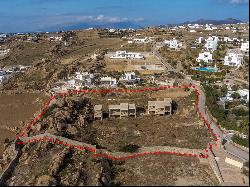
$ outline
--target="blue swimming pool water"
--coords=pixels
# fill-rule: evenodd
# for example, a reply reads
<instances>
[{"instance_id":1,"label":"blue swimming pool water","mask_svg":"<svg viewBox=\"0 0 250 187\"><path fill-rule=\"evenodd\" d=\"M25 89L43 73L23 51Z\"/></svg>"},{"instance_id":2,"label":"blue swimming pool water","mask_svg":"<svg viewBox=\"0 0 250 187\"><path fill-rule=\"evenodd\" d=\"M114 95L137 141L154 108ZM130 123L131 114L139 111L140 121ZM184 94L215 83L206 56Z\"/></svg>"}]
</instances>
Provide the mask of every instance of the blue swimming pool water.
<instances>
[{"instance_id":1,"label":"blue swimming pool water","mask_svg":"<svg viewBox=\"0 0 250 187\"><path fill-rule=\"evenodd\" d=\"M218 72L218 68L206 67L202 67L204 68L195 68L195 70L209 72Z\"/></svg>"}]
</instances>

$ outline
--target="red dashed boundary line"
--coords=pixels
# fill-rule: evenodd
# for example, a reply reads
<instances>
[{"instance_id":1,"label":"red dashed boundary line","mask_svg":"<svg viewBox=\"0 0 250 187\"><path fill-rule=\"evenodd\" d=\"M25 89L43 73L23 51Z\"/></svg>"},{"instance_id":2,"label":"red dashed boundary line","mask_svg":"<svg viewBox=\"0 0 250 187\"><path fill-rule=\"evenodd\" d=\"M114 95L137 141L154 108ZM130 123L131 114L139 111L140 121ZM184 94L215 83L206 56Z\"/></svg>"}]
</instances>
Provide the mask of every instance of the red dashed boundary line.
<instances>
[{"instance_id":1,"label":"red dashed boundary line","mask_svg":"<svg viewBox=\"0 0 250 187\"><path fill-rule=\"evenodd\" d=\"M138 89L123 89L95 90L97 89L90 90L92 89L84 90L68 90L68 92L60 93L61 94L51 96L49 100L45 105L40 114L37 115L27 126L25 130L27 132L29 132L32 126L34 126L41 118L48 108L52 101L57 99L60 97L64 97L68 96L72 94L78 94L85 93L83 94L96 93L119 93L117 92L124 93L140 93L148 91L155 91L164 90L172 88L193 88L197 94L196 107L196 108L200 118L201 117L203 121L211 132L216 140L216 144L214 145L218 146L219 140L217 136L218 135L214 133L212 127L211 129L211 124L208 123L202 115L199 108L200 96L201 95L198 90L197 87L190 84L191 85L173 86L163 86L150 88ZM104 153L97 154L95 149L87 147L77 146L67 144L62 141L56 140L53 142L53 140L54 139L45 137L42 139L41 137L38 141L35 137L33 141L29 140L26 143L33 143L45 141L58 144L70 148L74 148L78 150L85 150L89 152L93 152L92 156L97 157L102 157L107 158L111 160L125 160L128 158L132 158L144 156L149 155L169 155L186 156L204 158L208 158L208 149L212 150L212 145L210 142L208 148L204 150L205 154L204 155L200 154L195 154L189 153L191 154L177 152L173 151L162 151L148 152L140 153L136 154L136 153L129 156L119 157L115 157L111 155ZM20 137L24 137L27 136L24 131L17 135L16 137L17 141ZM18 145L24 145L25 143L26 142L20 141L17 142ZM33 132L35 132L34 129Z\"/></svg>"}]
</instances>

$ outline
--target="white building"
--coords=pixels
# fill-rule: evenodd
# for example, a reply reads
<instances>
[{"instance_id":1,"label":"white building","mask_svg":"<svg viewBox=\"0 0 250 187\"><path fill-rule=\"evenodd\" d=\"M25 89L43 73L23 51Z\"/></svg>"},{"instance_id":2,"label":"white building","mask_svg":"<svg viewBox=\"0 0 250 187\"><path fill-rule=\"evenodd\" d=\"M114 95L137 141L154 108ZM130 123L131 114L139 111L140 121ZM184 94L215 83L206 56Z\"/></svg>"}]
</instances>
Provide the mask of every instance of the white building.
<instances>
[{"instance_id":1,"label":"white building","mask_svg":"<svg viewBox=\"0 0 250 187\"><path fill-rule=\"evenodd\" d=\"M134 72L128 72L126 73L120 77L120 80L135 80L136 78L136 76Z\"/></svg>"},{"instance_id":2,"label":"white building","mask_svg":"<svg viewBox=\"0 0 250 187\"><path fill-rule=\"evenodd\" d=\"M109 76L105 77L101 77L100 82L100 86L109 86L113 87L117 85L117 81L116 78L108 77Z\"/></svg>"},{"instance_id":3,"label":"white building","mask_svg":"<svg viewBox=\"0 0 250 187\"><path fill-rule=\"evenodd\" d=\"M198 62L203 62L201 61L208 63L212 63L213 62L213 58L211 53L209 52L202 52L204 53L199 53L199 55L197 59L195 60Z\"/></svg>"},{"instance_id":4,"label":"white building","mask_svg":"<svg viewBox=\"0 0 250 187\"><path fill-rule=\"evenodd\" d=\"M226 96L222 98L220 98L220 100L225 101L232 101L234 100L232 96L233 93L238 93L240 96L242 101L243 100L247 102L249 102L249 90L247 89L242 89L244 90L239 90L235 91L229 90L228 91Z\"/></svg>"},{"instance_id":5,"label":"white building","mask_svg":"<svg viewBox=\"0 0 250 187\"><path fill-rule=\"evenodd\" d=\"M164 42L169 48L177 50L181 47L182 47L182 43L180 43L174 38L171 40L165 40Z\"/></svg>"},{"instance_id":6,"label":"white building","mask_svg":"<svg viewBox=\"0 0 250 187\"><path fill-rule=\"evenodd\" d=\"M48 40L53 41L62 41L62 37L60 36L52 36L48 38L50 39Z\"/></svg>"},{"instance_id":7,"label":"white building","mask_svg":"<svg viewBox=\"0 0 250 187\"><path fill-rule=\"evenodd\" d=\"M76 72L74 78L74 79L78 80L83 81L84 85L87 86L91 86L94 82L94 74L91 74L87 72Z\"/></svg>"},{"instance_id":8,"label":"white building","mask_svg":"<svg viewBox=\"0 0 250 187\"><path fill-rule=\"evenodd\" d=\"M4 56L8 54L10 51L10 49L0 49L0 56Z\"/></svg>"},{"instance_id":9,"label":"white building","mask_svg":"<svg viewBox=\"0 0 250 187\"><path fill-rule=\"evenodd\" d=\"M228 43L229 42L234 42L232 41L234 40L229 37L224 37L224 42Z\"/></svg>"},{"instance_id":10,"label":"white building","mask_svg":"<svg viewBox=\"0 0 250 187\"><path fill-rule=\"evenodd\" d=\"M0 69L0 85L5 79L6 81L6 75L5 71L4 71Z\"/></svg>"},{"instance_id":11,"label":"white building","mask_svg":"<svg viewBox=\"0 0 250 187\"><path fill-rule=\"evenodd\" d=\"M124 83L126 85L133 85L139 81L140 81L140 78L137 78L134 72L128 72L126 73L120 77L119 81L122 83Z\"/></svg>"},{"instance_id":12,"label":"white building","mask_svg":"<svg viewBox=\"0 0 250 187\"><path fill-rule=\"evenodd\" d=\"M205 41L203 37L199 37L198 40L199 45L200 44L204 41Z\"/></svg>"},{"instance_id":13,"label":"white building","mask_svg":"<svg viewBox=\"0 0 250 187\"><path fill-rule=\"evenodd\" d=\"M224 61L224 65L236 67L240 67L243 63L243 58L242 54L232 53L233 52L229 53L227 53L229 54L225 56Z\"/></svg>"},{"instance_id":14,"label":"white building","mask_svg":"<svg viewBox=\"0 0 250 187\"><path fill-rule=\"evenodd\" d=\"M140 53L131 52L121 51L116 51L115 55L114 55L109 58L114 59L144 59L145 57Z\"/></svg>"},{"instance_id":15,"label":"white building","mask_svg":"<svg viewBox=\"0 0 250 187\"><path fill-rule=\"evenodd\" d=\"M218 37L214 36L210 37L206 40L206 42L205 47L207 51L212 51L212 52L216 50L217 50L218 42L219 41Z\"/></svg>"},{"instance_id":16,"label":"white building","mask_svg":"<svg viewBox=\"0 0 250 187\"><path fill-rule=\"evenodd\" d=\"M249 53L249 41L242 43L241 46L241 51L242 51L247 54Z\"/></svg>"},{"instance_id":17,"label":"white building","mask_svg":"<svg viewBox=\"0 0 250 187\"><path fill-rule=\"evenodd\" d=\"M247 89L242 89L244 90L239 90L236 92L240 94L238 95L240 95L242 100L244 100L248 102L249 100L249 90Z\"/></svg>"},{"instance_id":18,"label":"white building","mask_svg":"<svg viewBox=\"0 0 250 187\"><path fill-rule=\"evenodd\" d=\"M141 44L146 43L152 42L152 38L150 37L146 37L144 38L135 38L133 39L133 43ZM130 40L129 42L131 42Z\"/></svg>"}]
</instances>

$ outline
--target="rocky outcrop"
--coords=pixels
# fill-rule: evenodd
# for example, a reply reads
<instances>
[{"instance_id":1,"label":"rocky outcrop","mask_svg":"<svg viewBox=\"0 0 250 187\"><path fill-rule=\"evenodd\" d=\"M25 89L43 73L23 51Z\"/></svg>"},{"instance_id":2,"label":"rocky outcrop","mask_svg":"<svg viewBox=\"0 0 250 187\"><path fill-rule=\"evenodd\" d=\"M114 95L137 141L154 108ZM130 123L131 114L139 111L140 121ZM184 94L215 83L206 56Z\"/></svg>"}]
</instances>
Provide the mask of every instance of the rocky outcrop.
<instances>
[{"instance_id":1,"label":"rocky outcrop","mask_svg":"<svg viewBox=\"0 0 250 187\"><path fill-rule=\"evenodd\" d=\"M55 155L51 162L50 167L48 170L49 174L52 176L57 176L57 175L60 170L60 169L64 163L65 158L68 153L69 155L69 151L68 149L64 149L61 153Z\"/></svg>"},{"instance_id":2,"label":"rocky outcrop","mask_svg":"<svg viewBox=\"0 0 250 187\"><path fill-rule=\"evenodd\" d=\"M39 177L38 176L37 183L36 182L35 186L56 186L57 184L57 182L55 178L51 176L47 175L43 175Z\"/></svg>"}]
</instances>

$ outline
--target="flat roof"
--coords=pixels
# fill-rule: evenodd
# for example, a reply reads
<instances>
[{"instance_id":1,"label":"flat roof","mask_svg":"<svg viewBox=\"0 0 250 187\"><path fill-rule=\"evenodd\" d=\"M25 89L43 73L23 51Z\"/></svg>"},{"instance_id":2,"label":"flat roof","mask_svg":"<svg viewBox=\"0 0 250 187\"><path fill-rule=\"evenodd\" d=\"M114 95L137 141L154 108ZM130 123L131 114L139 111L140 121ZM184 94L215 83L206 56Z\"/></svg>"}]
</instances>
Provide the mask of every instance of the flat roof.
<instances>
[{"instance_id":1,"label":"flat roof","mask_svg":"<svg viewBox=\"0 0 250 187\"><path fill-rule=\"evenodd\" d=\"M94 110L101 110L102 109L102 105L95 105L94 108Z\"/></svg>"},{"instance_id":2,"label":"flat roof","mask_svg":"<svg viewBox=\"0 0 250 187\"><path fill-rule=\"evenodd\" d=\"M162 101L148 101L148 105L149 105L153 106L151 105L156 106L156 105L160 107L168 106L172 103L172 99L170 98L164 98L164 100Z\"/></svg>"},{"instance_id":3,"label":"flat roof","mask_svg":"<svg viewBox=\"0 0 250 187\"><path fill-rule=\"evenodd\" d=\"M128 110L129 105L127 104L129 103L120 103L120 109L123 110Z\"/></svg>"},{"instance_id":4,"label":"flat roof","mask_svg":"<svg viewBox=\"0 0 250 187\"><path fill-rule=\"evenodd\" d=\"M136 108L135 104L129 104L129 109L136 109Z\"/></svg>"},{"instance_id":5,"label":"flat roof","mask_svg":"<svg viewBox=\"0 0 250 187\"><path fill-rule=\"evenodd\" d=\"M120 109L120 105L109 105L109 109Z\"/></svg>"}]
</instances>

